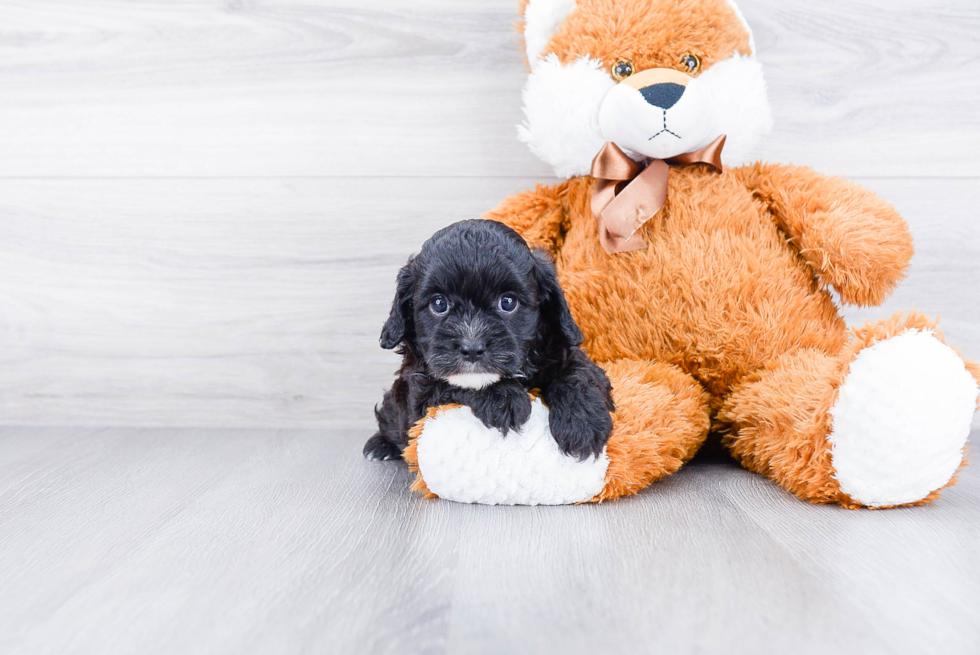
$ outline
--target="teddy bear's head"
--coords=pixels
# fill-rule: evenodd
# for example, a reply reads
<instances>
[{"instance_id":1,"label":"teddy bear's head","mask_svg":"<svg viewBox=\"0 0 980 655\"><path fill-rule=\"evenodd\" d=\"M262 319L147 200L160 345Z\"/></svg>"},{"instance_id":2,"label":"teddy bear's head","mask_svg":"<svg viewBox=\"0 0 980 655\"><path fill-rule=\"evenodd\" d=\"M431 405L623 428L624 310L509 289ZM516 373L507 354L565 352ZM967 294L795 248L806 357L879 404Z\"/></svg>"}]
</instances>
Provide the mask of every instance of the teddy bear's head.
<instances>
[{"instance_id":1,"label":"teddy bear's head","mask_svg":"<svg viewBox=\"0 0 980 655\"><path fill-rule=\"evenodd\" d=\"M521 139L562 178L588 174L593 159L605 142L613 142L635 160L647 157L665 159L705 147L722 134L728 135L722 159L728 164L743 161L760 136L769 131L771 119L762 70L756 59L753 35L733 0L522 0L523 30L530 75L523 92L525 121L519 129Z\"/></svg>"}]
</instances>

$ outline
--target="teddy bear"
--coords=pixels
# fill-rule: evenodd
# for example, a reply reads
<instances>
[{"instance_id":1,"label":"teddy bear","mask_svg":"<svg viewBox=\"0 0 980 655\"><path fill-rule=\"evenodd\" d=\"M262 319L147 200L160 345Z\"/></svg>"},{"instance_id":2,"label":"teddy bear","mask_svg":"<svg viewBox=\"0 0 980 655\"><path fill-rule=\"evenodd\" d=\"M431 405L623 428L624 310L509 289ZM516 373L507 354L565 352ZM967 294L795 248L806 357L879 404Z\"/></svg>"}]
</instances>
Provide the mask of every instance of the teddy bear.
<instances>
[{"instance_id":1,"label":"teddy bear","mask_svg":"<svg viewBox=\"0 0 980 655\"><path fill-rule=\"evenodd\" d=\"M978 404L980 368L949 346L931 318L912 311L854 329L846 327L832 290L843 304L878 306L904 277L914 247L905 222L885 200L850 182L799 166L744 162L771 122L766 87L751 30L733 0L520 0L529 75L523 94L525 120L518 137L564 181L513 195L484 216L515 228L531 245L550 251L588 355L608 373L615 403L613 433L602 456L582 463L560 455L547 435L547 408L537 399L532 417L519 434L503 437L475 421L467 407L435 407L413 430L406 458L419 475L414 487L426 493L468 502L526 504L601 501L635 493L679 469L715 431L736 461L806 501L872 508L927 504L955 479Z\"/></svg>"}]
</instances>

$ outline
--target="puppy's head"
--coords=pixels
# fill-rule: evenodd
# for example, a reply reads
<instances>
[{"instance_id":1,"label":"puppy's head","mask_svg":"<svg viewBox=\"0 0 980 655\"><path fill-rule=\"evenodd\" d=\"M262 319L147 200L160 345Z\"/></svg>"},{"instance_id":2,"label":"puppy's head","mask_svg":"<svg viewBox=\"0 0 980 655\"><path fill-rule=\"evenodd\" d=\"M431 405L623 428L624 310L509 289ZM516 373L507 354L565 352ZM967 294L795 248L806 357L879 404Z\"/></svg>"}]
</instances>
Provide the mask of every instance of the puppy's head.
<instances>
[{"instance_id":1,"label":"puppy's head","mask_svg":"<svg viewBox=\"0 0 980 655\"><path fill-rule=\"evenodd\" d=\"M382 348L390 349L402 344L425 363L428 374L457 386L480 389L504 378L528 377L534 373L536 361L547 352L580 344L583 339L570 313L550 260L543 252L532 252L517 233L500 223L481 219L458 222L436 233L398 274L396 295L381 337Z\"/></svg>"}]
</instances>

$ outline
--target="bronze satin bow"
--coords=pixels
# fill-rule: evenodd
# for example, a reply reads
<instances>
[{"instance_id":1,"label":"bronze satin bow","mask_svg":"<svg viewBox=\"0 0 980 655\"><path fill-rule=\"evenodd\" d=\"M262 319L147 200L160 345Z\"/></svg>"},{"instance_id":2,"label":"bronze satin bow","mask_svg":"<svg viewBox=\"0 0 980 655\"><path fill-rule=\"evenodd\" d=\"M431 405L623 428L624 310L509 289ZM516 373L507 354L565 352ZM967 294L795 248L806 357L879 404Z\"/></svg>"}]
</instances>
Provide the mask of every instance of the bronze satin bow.
<instances>
[{"instance_id":1,"label":"bronze satin bow","mask_svg":"<svg viewBox=\"0 0 980 655\"><path fill-rule=\"evenodd\" d=\"M591 208L597 223L600 241L607 253L612 254L631 251L645 247L646 243L637 233L641 226L656 215L664 205L666 198L670 166L684 166L696 163L708 164L718 172L722 172L721 153L727 136L723 135L702 149L665 160L653 159L645 165L635 162L613 143L607 142L593 160L591 174L597 181L592 193ZM623 182L629 182L621 189L617 190Z\"/></svg>"}]
</instances>

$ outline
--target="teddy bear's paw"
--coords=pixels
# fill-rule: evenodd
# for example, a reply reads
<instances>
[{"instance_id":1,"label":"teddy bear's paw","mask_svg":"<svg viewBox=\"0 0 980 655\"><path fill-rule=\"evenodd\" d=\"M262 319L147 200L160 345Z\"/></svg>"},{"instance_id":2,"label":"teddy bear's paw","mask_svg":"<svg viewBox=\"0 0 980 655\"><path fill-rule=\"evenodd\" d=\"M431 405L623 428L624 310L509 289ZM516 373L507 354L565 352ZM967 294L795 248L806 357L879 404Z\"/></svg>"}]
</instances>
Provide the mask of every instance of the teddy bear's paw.
<instances>
[{"instance_id":1,"label":"teddy bear's paw","mask_svg":"<svg viewBox=\"0 0 980 655\"><path fill-rule=\"evenodd\" d=\"M576 503L590 500L602 491L609 462L605 452L582 461L562 454L549 429L548 410L539 398L533 402L530 418L519 429L510 431L505 435L499 430L486 427L467 406L444 409L426 420L417 439L417 466L428 490L442 498L459 502L508 505L552 505Z\"/></svg>"},{"instance_id":2,"label":"teddy bear's paw","mask_svg":"<svg viewBox=\"0 0 980 655\"><path fill-rule=\"evenodd\" d=\"M829 437L835 475L843 492L862 504L873 508L917 502L947 485L962 462L964 446L970 433L972 417L977 405L978 385L954 350L933 336L931 330L909 330L862 349L852 362L831 412L834 427Z\"/></svg>"}]
</instances>

